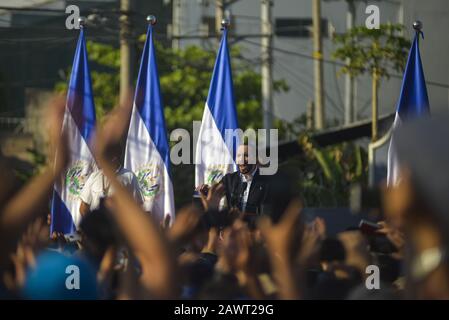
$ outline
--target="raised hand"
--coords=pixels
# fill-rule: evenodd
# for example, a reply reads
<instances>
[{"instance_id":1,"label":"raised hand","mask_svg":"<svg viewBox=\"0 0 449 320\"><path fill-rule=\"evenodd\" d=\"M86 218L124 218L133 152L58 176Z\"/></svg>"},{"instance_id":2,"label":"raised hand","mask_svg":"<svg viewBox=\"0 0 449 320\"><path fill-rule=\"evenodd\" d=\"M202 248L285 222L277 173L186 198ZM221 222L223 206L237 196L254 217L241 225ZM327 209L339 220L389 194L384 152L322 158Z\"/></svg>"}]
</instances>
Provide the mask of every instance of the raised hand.
<instances>
[{"instance_id":1,"label":"raised hand","mask_svg":"<svg viewBox=\"0 0 449 320\"><path fill-rule=\"evenodd\" d=\"M281 219L277 224L273 224L267 216L260 220L258 225L263 237L265 240L273 270L273 274L279 289L279 295L281 299L297 299L301 297L301 292L296 283L296 277L293 268L293 264L292 257L296 254L293 249L295 236L298 232L300 220L300 215L302 207L302 202L298 199L293 199Z\"/></svg>"},{"instance_id":2,"label":"raised hand","mask_svg":"<svg viewBox=\"0 0 449 320\"><path fill-rule=\"evenodd\" d=\"M245 223L240 220L236 220L232 226L226 229L223 234L223 239L219 249L220 260L220 265L224 271L236 273L240 271L247 272L249 263L251 239L248 228Z\"/></svg>"},{"instance_id":3,"label":"raised hand","mask_svg":"<svg viewBox=\"0 0 449 320\"><path fill-rule=\"evenodd\" d=\"M273 224L270 219L271 218L265 217L261 218L258 225L261 232L266 242L269 252L275 255L279 255L285 259L289 256L292 246L292 241L294 237L294 234L298 227L299 220L302 207L302 204L299 199L294 199L289 205L281 220L277 224Z\"/></svg>"},{"instance_id":4,"label":"raised hand","mask_svg":"<svg viewBox=\"0 0 449 320\"><path fill-rule=\"evenodd\" d=\"M129 91L125 99L108 114L101 127L97 131L94 143L94 150L95 158L102 168L101 163L106 164L109 157L109 151L114 148L115 148L121 144L126 136L132 108L132 97L130 91Z\"/></svg>"},{"instance_id":5,"label":"raised hand","mask_svg":"<svg viewBox=\"0 0 449 320\"><path fill-rule=\"evenodd\" d=\"M338 238L342 243L345 249L346 253L346 264L350 266L356 267L361 273L362 275L366 275L365 270L370 261L370 257L368 248L368 244L366 240L360 231L346 231L339 234Z\"/></svg>"},{"instance_id":6,"label":"raised hand","mask_svg":"<svg viewBox=\"0 0 449 320\"><path fill-rule=\"evenodd\" d=\"M199 189L199 193L202 201L203 206L205 210L218 209L219 205L220 202L225 193L225 189L223 184L222 183L219 183L212 185L209 189L206 185L202 185ZM206 191L207 189L207 193L206 195L201 191Z\"/></svg>"},{"instance_id":7,"label":"raised hand","mask_svg":"<svg viewBox=\"0 0 449 320\"><path fill-rule=\"evenodd\" d=\"M133 254L138 258L142 268L142 273L139 280L142 290L142 297L152 296L154 298L172 298L177 286L174 257L158 225L136 202L129 190L120 183L116 176L115 169L108 157L108 151L119 144L126 131L128 120L128 110L125 106L116 109L107 119L103 126L98 131L94 145L97 161L114 189L114 193L110 198L108 206Z\"/></svg>"},{"instance_id":8,"label":"raised hand","mask_svg":"<svg viewBox=\"0 0 449 320\"><path fill-rule=\"evenodd\" d=\"M50 166L53 167L55 175L58 176L65 168L69 161L70 155L66 134L62 131L63 121L64 121L65 107L66 100L62 94L53 97L50 102L49 106L44 114L45 123L45 127L48 134L49 145L48 149L47 160Z\"/></svg>"},{"instance_id":9,"label":"raised hand","mask_svg":"<svg viewBox=\"0 0 449 320\"><path fill-rule=\"evenodd\" d=\"M189 238L198 228L200 222L201 216L204 214L194 206L188 206L183 208L177 213L175 222L173 223L172 227L168 229L167 234L168 238L172 243L176 243L181 242Z\"/></svg>"},{"instance_id":10,"label":"raised hand","mask_svg":"<svg viewBox=\"0 0 449 320\"><path fill-rule=\"evenodd\" d=\"M10 254L10 258L14 268L14 274L5 272L3 280L8 289L14 291L20 291L25 282L27 269L35 267L35 256L48 242L48 228L45 224L42 219L37 219L32 223L31 223L23 234L14 253Z\"/></svg>"},{"instance_id":11,"label":"raised hand","mask_svg":"<svg viewBox=\"0 0 449 320\"><path fill-rule=\"evenodd\" d=\"M300 251L298 257L298 262L300 266L305 267L315 258L319 251L321 242L323 241L326 235L326 225L324 219L316 217L313 222L305 226L301 244Z\"/></svg>"},{"instance_id":12,"label":"raised hand","mask_svg":"<svg viewBox=\"0 0 449 320\"><path fill-rule=\"evenodd\" d=\"M382 227L376 231L376 233L385 235L395 247L398 251L393 255L398 258L399 258L403 257L404 253L405 241L405 237L404 233L399 230L399 229L392 226L386 222L384 221L380 221L382 222L377 223Z\"/></svg>"},{"instance_id":13,"label":"raised hand","mask_svg":"<svg viewBox=\"0 0 449 320\"><path fill-rule=\"evenodd\" d=\"M44 124L49 134L49 150L47 158L47 168L39 175L30 180L10 201L3 206L3 211L0 220L0 232L2 236L0 254L2 250L9 252L27 225L39 215L48 210L48 200L51 194L55 180L63 171L68 162L68 143L65 136L61 132L64 116L65 101L62 96L56 96L51 101L47 110L47 115L44 120ZM7 256L4 253L0 255L0 265L2 262L2 257Z\"/></svg>"}]
</instances>

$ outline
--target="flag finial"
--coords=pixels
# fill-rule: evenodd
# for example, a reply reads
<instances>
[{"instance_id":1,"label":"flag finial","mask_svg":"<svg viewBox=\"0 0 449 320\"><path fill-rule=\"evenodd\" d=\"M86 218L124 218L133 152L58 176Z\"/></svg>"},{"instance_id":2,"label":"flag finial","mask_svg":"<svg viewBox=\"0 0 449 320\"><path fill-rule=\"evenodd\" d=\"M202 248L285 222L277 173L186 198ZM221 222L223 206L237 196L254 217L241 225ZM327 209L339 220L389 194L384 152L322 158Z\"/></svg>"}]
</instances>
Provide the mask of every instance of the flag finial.
<instances>
[{"instance_id":1,"label":"flag finial","mask_svg":"<svg viewBox=\"0 0 449 320\"><path fill-rule=\"evenodd\" d=\"M227 29L230 25L230 20L225 18L226 19L222 19L221 24L222 25L222 29Z\"/></svg>"},{"instance_id":2,"label":"flag finial","mask_svg":"<svg viewBox=\"0 0 449 320\"><path fill-rule=\"evenodd\" d=\"M153 15L148 15L146 18L148 24L152 25L153 27L157 22L157 20L155 16Z\"/></svg>"},{"instance_id":3,"label":"flag finial","mask_svg":"<svg viewBox=\"0 0 449 320\"><path fill-rule=\"evenodd\" d=\"M82 16L78 18L78 22L80 27L83 28L84 28L84 27L86 23L86 18Z\"/></svg>"},{"instance_id":4,"label":"flag finial","mask_svg":"<svg viewBox=\"0 0 449 320\"><path fill-rule=\"evenodd\" d=\"M423 25L421 21L417 20L414 22L413 23L413 28L416 30L414 31L421 32Z\"/></svg>"}]
</instances>

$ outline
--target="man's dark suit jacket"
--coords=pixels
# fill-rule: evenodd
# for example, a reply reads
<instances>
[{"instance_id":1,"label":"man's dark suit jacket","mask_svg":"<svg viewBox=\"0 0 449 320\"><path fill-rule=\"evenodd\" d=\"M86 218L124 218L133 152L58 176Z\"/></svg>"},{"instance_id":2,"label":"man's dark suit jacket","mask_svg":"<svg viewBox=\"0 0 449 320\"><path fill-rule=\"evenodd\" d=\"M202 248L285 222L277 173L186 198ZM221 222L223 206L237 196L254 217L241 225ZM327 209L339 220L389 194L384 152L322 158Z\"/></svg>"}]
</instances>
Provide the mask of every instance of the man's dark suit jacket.
<instances>
[{"instance_id":1,"label":"man's dark suit jacket","mask_svg":"<svg viewBox=\"0 0 449 320\"><path fill-rule=\"evenodd\" d=\"M262 204L269 200L270 186L268 176L260 175L259 173L259 169L256 169L250 188L246 206L246 212L260 214ZM229 208L234 207L242 208L243 193L245 190L243 182L239 171L233 173L229 173L224 176L221 181L224 184L227 203Z\"/></svg>"}]
</instances>

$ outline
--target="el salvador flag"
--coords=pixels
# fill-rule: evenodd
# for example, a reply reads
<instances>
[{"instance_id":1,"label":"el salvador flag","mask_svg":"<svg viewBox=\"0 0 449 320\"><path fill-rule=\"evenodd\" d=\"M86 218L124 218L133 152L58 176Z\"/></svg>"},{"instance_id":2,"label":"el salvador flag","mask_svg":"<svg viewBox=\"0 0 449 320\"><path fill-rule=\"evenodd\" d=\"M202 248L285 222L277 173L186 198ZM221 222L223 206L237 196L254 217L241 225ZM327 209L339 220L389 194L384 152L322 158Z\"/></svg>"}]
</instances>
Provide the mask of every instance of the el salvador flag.
<instances>
[{"instance_id":1,"label":"el salvador flag","mask_svg":"<svg viewBox=\"0 0 449 320\"><path fill-rule=\"evenodd\" d=\"M173 187L170 175L170 165L169 148L162 101L153 40L153 26L149 24L140 66L126 146L124 166L133 172L137 177L144 201L144 210L150 212L160 222L168 215L172 224L175 215L174 204Z\"/></svg>"},{"instance_id":2,"label":"el salvador flag","mask_svg":"<svg viewBox=\"0 0 449 320\"><path fill-rule=\"evenodd\" d=\"M90 147L89 142L94 133L96 120L91 81L83 27L81 28L75 54L71 76L68 90L66 106L62 129L67 135L69 144L70 156L70 162L63 176L55 182L51 208L51 223L50 232L61 232L65 234L74 232L80 223L81 217L79 210L80 206L80 202L79 195L90 173L97 168Z\"/></svg>"},{"instance_id":3,"label":"el salvador flag","mask_svg":"<svg viewBox=\"0 0 449 320\"><path fill-rule=\"evenodd\" d=\"M196 147L195 164L195 186L206 184L210 185L219 182L224 175L237 170L235 160L239 137L233 136L232 132L238 128L237 115L235 104L230 58L227 41L227 29L225 28L223 34L217 56L210 85L209 92L204 111L198 139Z\"/></svg>"},{"instance_id":4,"label":"el salvador flag","mask_svg":"<svg viewBox=\"0 0 449 320\"><path fill-rule=\"evenodd\" d=\"M419 37L422 32L416 32L414 40L409 55L403 79L401 91L396 111L396 116L393 125L393 130L388 151L388 158L387 181L388 186L393 186L398 183L400 179L399 174L399 167L395 145L395 132L403 122L416 117L426 116L430 113L428 96L419 49Z\"/></svg>"}]
</instances>

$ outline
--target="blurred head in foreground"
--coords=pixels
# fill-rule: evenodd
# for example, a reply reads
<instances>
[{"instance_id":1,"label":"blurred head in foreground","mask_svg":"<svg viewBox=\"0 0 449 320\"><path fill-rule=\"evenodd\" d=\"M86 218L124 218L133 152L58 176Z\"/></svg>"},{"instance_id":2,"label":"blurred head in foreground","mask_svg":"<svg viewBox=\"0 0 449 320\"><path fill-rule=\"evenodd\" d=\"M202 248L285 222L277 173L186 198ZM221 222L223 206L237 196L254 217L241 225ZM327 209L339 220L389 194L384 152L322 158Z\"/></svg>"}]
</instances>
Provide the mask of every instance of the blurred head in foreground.
<instances>
[{"instance_id":1,"label":"blurred head in foreground","mask_svg":"<svg viewBox=\"0 0 449 320\"><path fill-rule=\"evenodd\" d=\"M57 252L45 251L36 258L36 266L28 272L22 294L25 299L46 300L89 300L97 298L96 274L93 268L86 262L78 258L71 256L69 257Z\"/></svg>"},{"instance_id":2,"label":"blurred head in foreground","mask_svg":"<svg viewBox=\"0 0 449 320\"><path fill-rule=\"evenodd\" d=\"M407 265L411 297L425 299L449 299L449 264L448 259L449 235L449 116L440 116L436 118L428 117L411 121L403 124L395 134L394 140L400 167L398 183L388 188L385 194L386 213L388 218L403 227L408 239L409 251L409 258Z\"/></svg>"}]
</instances>

